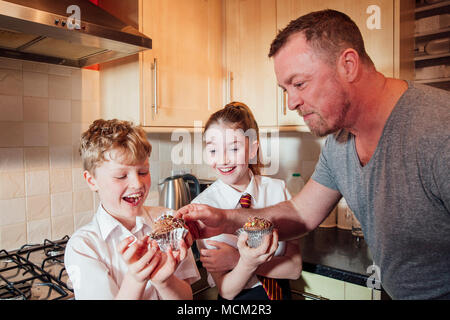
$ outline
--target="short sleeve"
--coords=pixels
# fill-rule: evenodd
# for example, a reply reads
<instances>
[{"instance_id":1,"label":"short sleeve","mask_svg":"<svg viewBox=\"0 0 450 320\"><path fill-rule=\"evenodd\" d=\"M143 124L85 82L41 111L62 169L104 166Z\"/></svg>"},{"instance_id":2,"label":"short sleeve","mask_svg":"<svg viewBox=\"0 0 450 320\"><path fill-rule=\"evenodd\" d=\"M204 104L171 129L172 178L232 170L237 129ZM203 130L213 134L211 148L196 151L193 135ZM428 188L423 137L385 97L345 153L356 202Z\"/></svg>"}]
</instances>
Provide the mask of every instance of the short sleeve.
<instances>
[{"instance_id":1,"label":"short sleeve","mask_svg":"<svg viewBox=\"0 0 450 320\"><path fill-rule=\"evenodd\" d=\"M194 283L199 280L201 278L200 274L196 265L195 259L192 252L192 249L190 249L189 248L187 257L181 262L174 274L178 279L184 280L190 283L190 284Z\"/></svg>"},{"instance_id":2,"label":"short sleeve","mask_svg":"<svg viewBox=\"0 0 450 320\"><path fill-rule=\"evenodd\" d=\"M330 157L332 154L332 146L333 144L332 139L334 139L333 135L329 135L326 140L324 145L322 148L319 159L314 172L311 178L315 181L329 188L334 190L338 190L337 184L336 184L334 176L330 168L330 161L333 161Z\"/></svg>"},{"instance_id":3,"label":"short sleeve","mask_svg":"<svg viewBox=\"0 0 450 320\"><path fill-rule=\"evenodd\" d=\"M75 295L75 299L80 300L111 300L117 295L119 288L110 275L110 271L106 265L100 261L95 251L89 244L82 239L72 237L66 247L65 254L65 266L73 287Z\"/></svg>"},{"instance_id":4,"label":"short sleeve","mask_svg":"<svg viewBox=\"0 0 450 320\"><path fill-rule=\"evenodd\" d=\"M436 192L435 196L441 200L448 213L450 213L450 139L448 139L444 142L443 146L435 156L433 163L433 177L436 188Z\"/></svg>"}]
</instances>

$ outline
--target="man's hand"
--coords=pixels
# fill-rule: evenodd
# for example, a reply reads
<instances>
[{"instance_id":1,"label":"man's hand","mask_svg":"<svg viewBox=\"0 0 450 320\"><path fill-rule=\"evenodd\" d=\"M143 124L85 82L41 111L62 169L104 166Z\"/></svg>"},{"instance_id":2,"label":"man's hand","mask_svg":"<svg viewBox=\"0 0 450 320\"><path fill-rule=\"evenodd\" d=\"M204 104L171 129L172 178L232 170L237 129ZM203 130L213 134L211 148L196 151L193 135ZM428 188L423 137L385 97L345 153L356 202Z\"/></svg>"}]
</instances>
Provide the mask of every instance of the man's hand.
<instances>
[{"instance_id":1,"label":"man's hand","mask_svg":"<svg viewBox=\"0 0 450 320\"><path fill-rule=\"evenodd\" d=\"M206 240L206 244L216 247L216 249L200 249L200 260L208 272L226 272L233 269L236 265L239 259L240 255L238 250L231 246L225 243L211 240Z\"/></svg>"},{"instance_id":2,"label":"man's hand","mask_svg":"<svg viewBox=\"0 0 450 320\"><path fill-rule=\"evenodd\" d=\"M231 225L227 223L225 210L220 209L200 204L190 204L179 209L176 214L176 217L184 219L194 239L209 238L224 233L232 233L235 231Z\"/></svg>"}]
</instances>

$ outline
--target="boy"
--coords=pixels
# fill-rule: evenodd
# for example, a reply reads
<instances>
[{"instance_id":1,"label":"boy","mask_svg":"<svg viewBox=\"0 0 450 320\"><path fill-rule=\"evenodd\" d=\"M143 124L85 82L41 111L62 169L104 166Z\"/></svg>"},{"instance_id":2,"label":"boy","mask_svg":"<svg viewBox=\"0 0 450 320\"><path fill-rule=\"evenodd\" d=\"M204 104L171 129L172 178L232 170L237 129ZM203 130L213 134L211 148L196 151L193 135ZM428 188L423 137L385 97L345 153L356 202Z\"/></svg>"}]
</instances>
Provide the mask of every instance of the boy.
<instances>
[{"instance_id":1,"label":"boy","mask_svg":"<svg viewBox=\"0 0 450 320\"><path fill-rule=\"evenodd\" d=\"M147 235L152 228L146 223L163 212L163 208L149 208L143 206L151 185L149 162L151 147L142 128L134 126L128 121L98 119L82 134L80 152L84 170L83 176L91 190L97 192L100 202L97 212L92 221L75 232L66 246L65 264L74 287L75 299L192 299L191 284L200 278L192 253L182 240L178 253L169 249L166 253L161 252L156 242L150 241Z\"/></svg>"}]
</instances>

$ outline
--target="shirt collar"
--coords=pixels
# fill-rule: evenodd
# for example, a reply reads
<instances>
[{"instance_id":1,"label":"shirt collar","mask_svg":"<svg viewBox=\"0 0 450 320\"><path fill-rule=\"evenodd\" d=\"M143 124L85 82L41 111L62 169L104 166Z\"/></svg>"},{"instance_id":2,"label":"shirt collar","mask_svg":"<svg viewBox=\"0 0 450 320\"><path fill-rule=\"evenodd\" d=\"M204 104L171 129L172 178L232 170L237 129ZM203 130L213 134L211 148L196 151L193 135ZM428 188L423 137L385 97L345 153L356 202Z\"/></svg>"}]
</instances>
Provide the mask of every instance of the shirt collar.
<instances>
[{"instance_id":1,"label":"shirt collar","mask_svg":"<svg viewBox=\"0 0 450 320\"><path fill-rule=\"evenodd\" d=\"M133 235L139 232L144 226L144 219L140 216L136 217L136 223L134 228L130 231L123 226L117 219L112 216L103 208L102 204L100 204L96 213L100 231L101 235L104 240L108 237L111 232L117 228L122 229L122 232L126 234Z\"/></svg>"},{"instance_id":2,"label":"shirt collar","mask_svg":"<svg viewBox=\"0 0 450 320\"><path fill-rule=\"evenodd\" d=\"M239 202L242 195L247 193L252 196L252 202L256 201L258 194L257 182L251 170L249 169L250 178L251 178L249 183L247 187L244 192L240 192L235 189L221 180L219 179L223 193L224 199L228 202L230 207L234 208L239 207Z\"/></svg>"}]
</instances>

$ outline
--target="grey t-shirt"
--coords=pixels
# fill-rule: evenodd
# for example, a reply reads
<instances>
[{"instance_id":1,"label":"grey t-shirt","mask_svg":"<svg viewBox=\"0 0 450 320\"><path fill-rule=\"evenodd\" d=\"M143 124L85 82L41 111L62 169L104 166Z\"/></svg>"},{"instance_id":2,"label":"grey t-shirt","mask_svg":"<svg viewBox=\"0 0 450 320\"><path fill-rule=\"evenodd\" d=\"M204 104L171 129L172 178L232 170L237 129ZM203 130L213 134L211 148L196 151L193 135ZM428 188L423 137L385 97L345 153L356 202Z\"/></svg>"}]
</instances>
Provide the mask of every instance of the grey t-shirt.
<instances>
[{"instance_id":1,"label":"grey t-shirt","mask_svg":"<svg viewBox=\"0 0 450 320\"><path fill-rule=\"evenodd\" d=\"M375 263L380 269L383 288L393 299L424 299L439 298L450 299L450 93L427 86L408 82L408 89L399 100L387 121L376 149L369 162L362 168L356 152L354 136L345 129L327 137L314 173L312 177L316 182L340 192L346 200L350 208L361 223L364 235Z\"/></svg>"}]
</instances>

